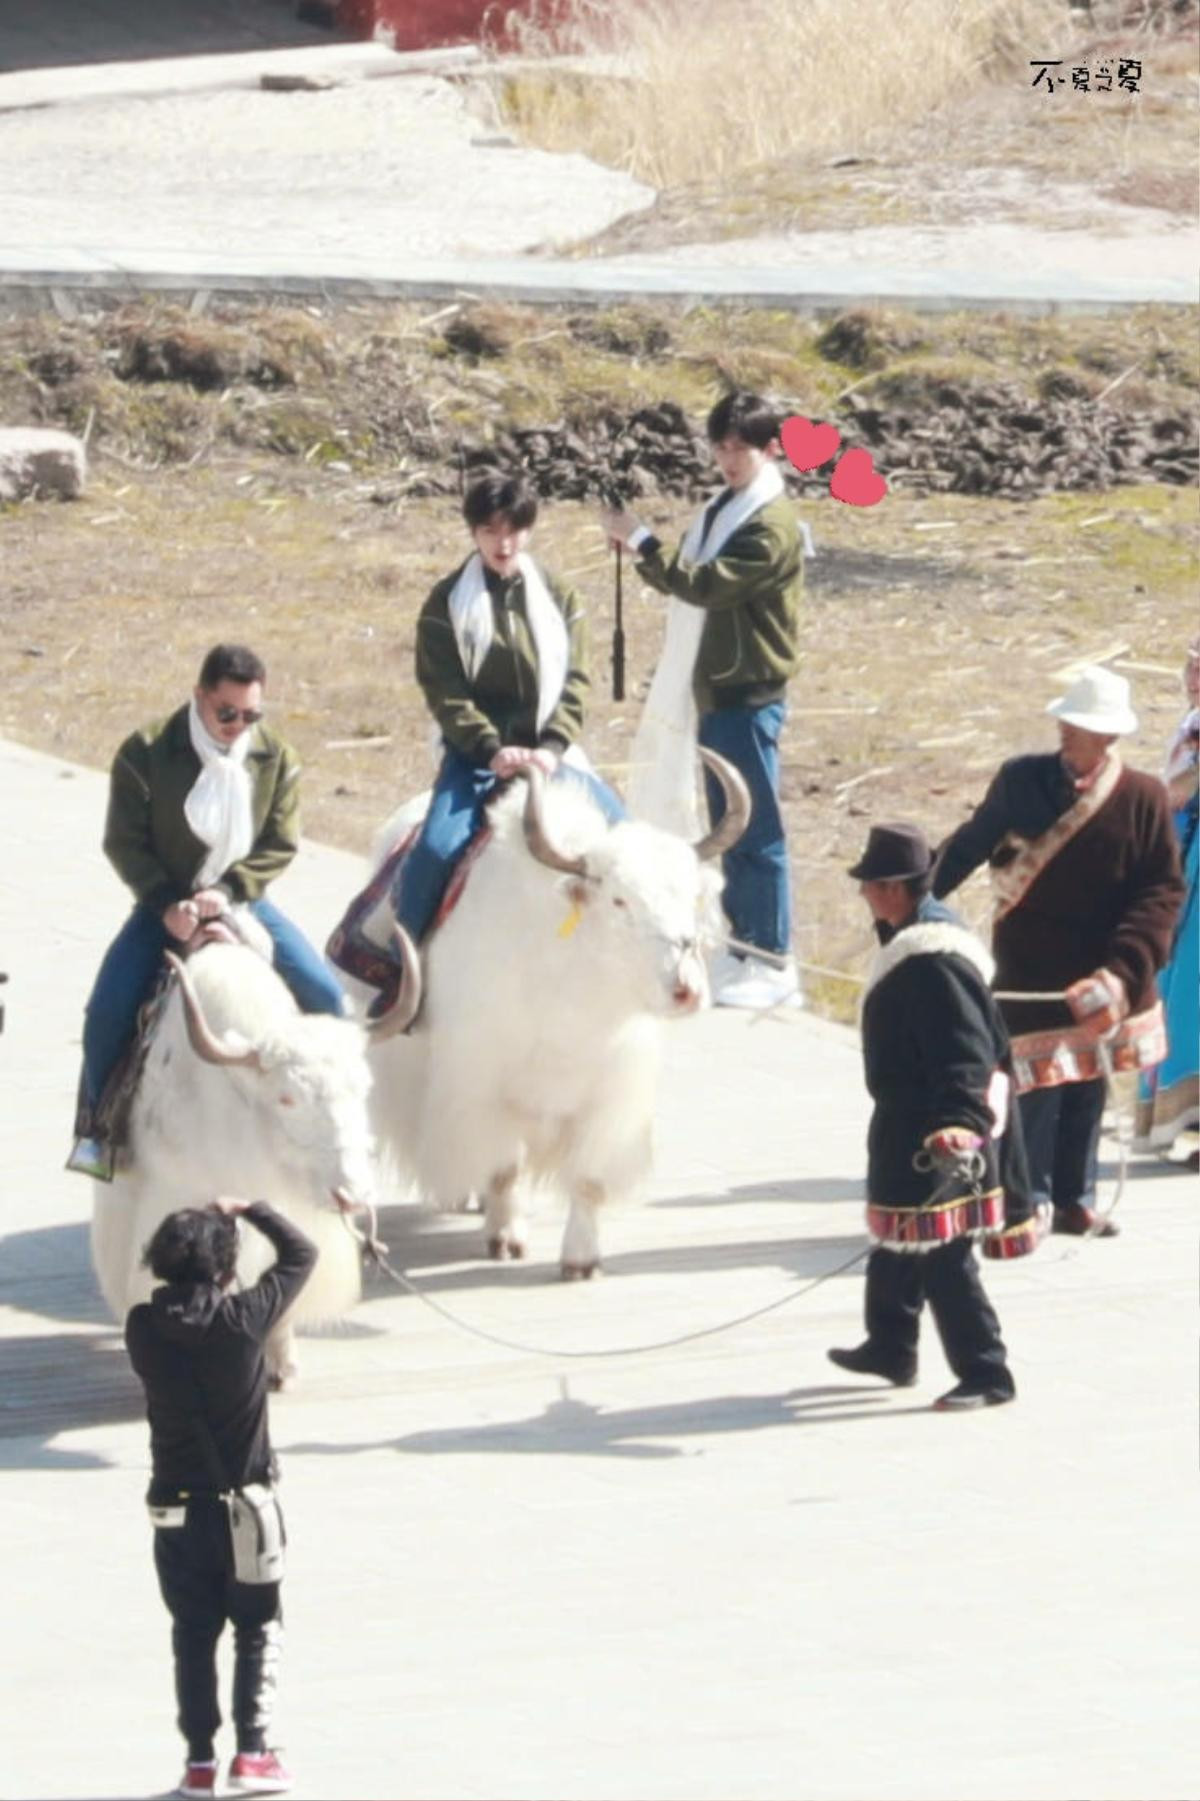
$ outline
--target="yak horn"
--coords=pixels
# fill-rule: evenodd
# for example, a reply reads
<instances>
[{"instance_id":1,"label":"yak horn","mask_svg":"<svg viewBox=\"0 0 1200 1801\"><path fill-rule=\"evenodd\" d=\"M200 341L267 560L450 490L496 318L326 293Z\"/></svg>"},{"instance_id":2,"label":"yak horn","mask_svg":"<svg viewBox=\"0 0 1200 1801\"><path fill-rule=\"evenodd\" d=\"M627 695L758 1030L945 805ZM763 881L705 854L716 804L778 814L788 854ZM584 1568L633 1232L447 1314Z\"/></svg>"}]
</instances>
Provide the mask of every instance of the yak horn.
<instances>
[{"instance_id":1,"label":"yak horn","mask_svg":"<svg viewBox=\"0 0 1200 1801\"><path fill-rule=\"evenodd\" d=\"M701 760L723 789L725 798L725 811L718 823L693 846L699 860L712 859L722 854L738 841L748 825L751 813L751 801L748 787L742 775L726 760L704 746L698 748Z\"/></svg>"},{"instance_id":2,"label":"yak horn","mask_svg":"<svg viewBox=\"0 0 1200 1801\"><path fill-rule=\"evenodd\" d=\"M407 1031L415 1019L421 1005L423 986L420 954L413 940L399 924L394 924L393 933L402 962L401 982L396 1001L387 1013L375 1020L368 1020L367 1027L371 1043L376 1044Z\"/></svg>"},{"instance_id":3,"label":"yak horn","mask_svg":"<svg viewBox=\"0 0 1200 1801\"><path fill-rule=\"evenodd\" d=\"M562 852L551 842L546 829L543 810L544 774L535 764L528 764L519 771L528 781L528 791L523 816L524 839L532 856L547 867L567 874L583 877L587 875L586 860L582 854L569 856Z\"/></svg>"},{"instance_id":4,"label":"yak horn","mask_svg":"<svg viewBox=\"0 0 1200 1801\"><path fill-rule=\"evenodd\" d=\"M184 963L175 953L168 950L163 954L177 977L183 999L188 1036L193 1049L199 1058L214 1065L260 1067L257 1050L252 1046L244 1050L235 1050L213 1032L205 1018L193 980Z\"/></svg>"}]
</instances>

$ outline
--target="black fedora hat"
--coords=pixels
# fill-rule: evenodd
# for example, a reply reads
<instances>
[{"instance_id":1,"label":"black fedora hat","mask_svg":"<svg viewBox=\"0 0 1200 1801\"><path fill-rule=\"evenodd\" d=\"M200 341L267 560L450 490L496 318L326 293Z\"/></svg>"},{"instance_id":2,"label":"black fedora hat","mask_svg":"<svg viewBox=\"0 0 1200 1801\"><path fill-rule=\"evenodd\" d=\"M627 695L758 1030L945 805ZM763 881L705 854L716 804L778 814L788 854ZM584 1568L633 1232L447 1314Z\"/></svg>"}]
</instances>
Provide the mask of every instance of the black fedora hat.
<instances>
[{"instance_id":1,"label":"black fedora hat","mask_svg":"<svg viewBox=\"0 0 1200 1801\"><path fill-rule=\"evenodd\" d=\"M857 865L847 871L853 879L881 881L907 879L928 875L933 863L933 854L924 833L917 826L900 822L871 826L865 852Z\"/></svg>"}]
</instances>

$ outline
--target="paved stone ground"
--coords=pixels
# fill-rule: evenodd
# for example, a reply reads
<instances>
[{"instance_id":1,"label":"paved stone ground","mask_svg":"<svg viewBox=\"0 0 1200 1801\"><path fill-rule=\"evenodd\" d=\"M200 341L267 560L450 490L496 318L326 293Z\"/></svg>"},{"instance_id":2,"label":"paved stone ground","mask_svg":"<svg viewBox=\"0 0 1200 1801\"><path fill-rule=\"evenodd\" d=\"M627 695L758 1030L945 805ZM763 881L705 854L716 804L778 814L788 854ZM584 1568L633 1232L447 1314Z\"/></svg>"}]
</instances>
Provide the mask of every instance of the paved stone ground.
<instances>
[{"instance_id":1,"label":"paved stone ground","mask_svg":"<svg viewBox=\"0 0 1200 1801\"><path fill-rule=\"evenodd\" d=\"M0 28L0 71L5 67L5 33L46 31L44 67L0 74L0 158L7 178L0 220L0 289L100 286L121 291L197 286L440 296L470 290L541 299L756 297L811 307L896 301L920 309L1003 304L1031 310L1197 300L1195 227L1131 208L1111 208L1112 232L1032 229L990 220L986 204L969 228L862 228L689 246L659 253L576 260L553 253L652 201L652 190L579 156L562 157L514 146L485 114L472 114L462 91L427 75L365 80L404 64L377 46L329 44L245 55L62 69L56 7ZM268 66L340 75L345 84L323 93L263 93L256 82ZM92 29L97 57L119 55L141 13L130 0L102 0L110 31ZM225 42L213 26L202 41Z\"/></svg>"},{"instance_id":2,"label":"paved stone ground","mask_svg":"<svg viewBox=\"0 0 1200 1801\"><path fill-rule=\"evenodd\" d=\"M394 1255L437 1300L481 1327L559 1349L543 1359L501 1350L457 1331L413 1299L377 1287L340 1333L306 1341L303 1385L273 1407L293 1537L280 1732L307 1795L328 1797L817 1798L1171 1798L1196 1795L1193 1260L1195 1183L1164 1164L1137 1163L1115 1243L1044 1247L1032 1261L987 1269L1022 1393L1016 1406L958 1420L927 1411L948 1375L927 1331L920 1387L900 1392L840 1377L822 1352L860 1336L861 1266L803 1292L859 1249L864 1102L853 1035L802 1016L786 1024L711 1013L674 1031L662 1101L659 1164L649 1202L607 1221L607 1278L586 1287L556 1282L557 1218L538 1222L529 1265L494 1268L476 1260L477 1224L393 1207L384 1220ZM161 1791L177 1774L167 1640L141 1507L148 1453L137 1393L88 1271L86 1183L61 1171L76 1070L79 1003L125 903L97 850L105 789L100 776L0 743L0 826L9 852L0 897L0 966L11 973L0 1053L0 1534L6 1547L8 1662L2 1792L25 1797L127 1797ZM349 857L308 845L279 899L320 938L358 872ZM566 1351L667 1339L791 1295L795 1302L731 1332L646 1355L571 1361Z\"/></svg>"}]
</instances>

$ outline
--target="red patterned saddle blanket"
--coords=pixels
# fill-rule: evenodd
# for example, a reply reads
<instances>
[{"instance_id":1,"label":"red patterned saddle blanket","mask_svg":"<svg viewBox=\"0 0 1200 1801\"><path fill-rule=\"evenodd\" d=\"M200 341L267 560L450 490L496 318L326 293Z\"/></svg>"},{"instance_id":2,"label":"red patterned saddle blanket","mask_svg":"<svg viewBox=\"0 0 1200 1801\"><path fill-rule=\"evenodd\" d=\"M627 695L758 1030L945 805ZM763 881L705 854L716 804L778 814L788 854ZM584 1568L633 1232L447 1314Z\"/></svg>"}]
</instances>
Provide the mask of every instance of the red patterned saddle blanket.
<instances>
[{"instance_id":1,"label":"red patterned saddle blanket","mask_svg":"<svg viewBox=\"0 0 1200 1801\"><path fill-rule=\"evenodd\" d=\"M368 986L382 988L394 975L395 959L381 948L381 942L367 932L371 921L385 904L404 860L419 836L420 823L410 826L388 852L369 884L352 900L326 943L326 956L337 969ZM461 897L478 856L491 839L491 828L485 825L476 833L453 873L430 927L430 936L453 911Z\"/></svg>"}]
</instances>

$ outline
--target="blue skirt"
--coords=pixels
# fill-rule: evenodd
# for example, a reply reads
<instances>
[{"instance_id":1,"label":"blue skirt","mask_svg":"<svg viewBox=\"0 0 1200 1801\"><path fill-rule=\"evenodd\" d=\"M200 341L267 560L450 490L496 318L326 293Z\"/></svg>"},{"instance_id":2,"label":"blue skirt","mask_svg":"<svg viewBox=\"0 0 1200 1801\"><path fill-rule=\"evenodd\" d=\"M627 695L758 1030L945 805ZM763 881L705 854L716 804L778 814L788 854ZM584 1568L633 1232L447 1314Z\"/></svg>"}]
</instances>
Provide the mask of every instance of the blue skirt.
<instances>
[{"instance_id":1,"label":"blue skirt","mask_svg":"<svg viewBox=\"0 0 1200 1801\"><path fill-rule=\"evenodd\" d=\"M1195 802L1175 815L1186 886L1184 905L1177 928L1170 961L1159 975L1159 988L1166 1015L1168 1053L1163 1063L1141 1076L1134 1148L1141 1150L1169 1150L1180 1133L1200 1126L1200 925L1197 908L1199 833L1197 829L1197 808Z\"/></svg>"}]
</instances>

